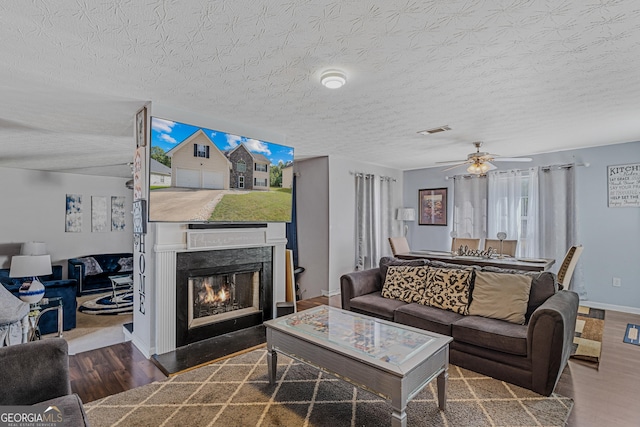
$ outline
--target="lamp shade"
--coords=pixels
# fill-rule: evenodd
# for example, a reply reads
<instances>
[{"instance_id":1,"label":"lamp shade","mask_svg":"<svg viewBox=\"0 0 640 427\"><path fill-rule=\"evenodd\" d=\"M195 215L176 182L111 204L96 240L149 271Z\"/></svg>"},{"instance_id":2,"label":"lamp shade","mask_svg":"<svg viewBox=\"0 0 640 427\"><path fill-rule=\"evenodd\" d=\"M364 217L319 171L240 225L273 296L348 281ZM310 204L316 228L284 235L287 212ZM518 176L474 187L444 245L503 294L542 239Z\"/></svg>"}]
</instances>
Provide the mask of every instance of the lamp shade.
<instances>
[{"instance_id":1,"label":"lamp shade","mask_svg":"<svg viewBox=\"0 0 640 427\"><path fill-rule=\"evenodd\" d=\"M12 256L9 276L13 278L34 277L52 274L51 262L50 255L38 255L32 256L26 255Z\"/></svg>"},{"instance_id":2,"label":"lamp shade","mask_svg":"<svg viewBox=\"0 0 640 427\"><path fill-rule=\"evenodd\" d=\"M406 221L414 221L415 219L415 209L413 208L398 208L396 218L397 220Z\"/></svg>"},{"instance_id":3,"label":"lamp shade","mask_svg":"<svg viewBox=\"0 0 640 427\"><path fill-rule=\"evenodd\" d=\"M26 242L22 244L20 255L46 255L47 253L46 248L46 244L43 242L37 242L34 241L30 242Z\"/></svg>"}]
</instances>

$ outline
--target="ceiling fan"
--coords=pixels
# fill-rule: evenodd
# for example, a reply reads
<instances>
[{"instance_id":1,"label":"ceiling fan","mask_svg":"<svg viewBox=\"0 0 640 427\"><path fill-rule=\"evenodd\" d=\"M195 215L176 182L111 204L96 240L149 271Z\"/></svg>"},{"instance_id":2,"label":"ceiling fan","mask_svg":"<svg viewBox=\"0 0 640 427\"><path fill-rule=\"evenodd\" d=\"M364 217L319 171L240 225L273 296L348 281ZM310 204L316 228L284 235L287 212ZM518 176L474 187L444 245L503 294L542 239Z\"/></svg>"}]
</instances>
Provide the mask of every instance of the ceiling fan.
<instances>
[{"instance_id":1,"label":"ceiling fan","mask_svg":"<svg viewBox=\"0 0 640 427\"><path fill-rule=\"evenodd\" d=\"M498 155L485 152L480 152L480 148L483 143L480 141L472 143L476 148L476 152L468 155L466 160L459 160L440 162L436 163L445 164L457 163L443 171L447 171L463 165L469 165L467 168L467 172L479 175L482 175L491 170L497 169L497 167L490 162L499 162L503 161L516 162L529 162L533 159L522 157L503 157Z\"/></svg>"}]
</instances>

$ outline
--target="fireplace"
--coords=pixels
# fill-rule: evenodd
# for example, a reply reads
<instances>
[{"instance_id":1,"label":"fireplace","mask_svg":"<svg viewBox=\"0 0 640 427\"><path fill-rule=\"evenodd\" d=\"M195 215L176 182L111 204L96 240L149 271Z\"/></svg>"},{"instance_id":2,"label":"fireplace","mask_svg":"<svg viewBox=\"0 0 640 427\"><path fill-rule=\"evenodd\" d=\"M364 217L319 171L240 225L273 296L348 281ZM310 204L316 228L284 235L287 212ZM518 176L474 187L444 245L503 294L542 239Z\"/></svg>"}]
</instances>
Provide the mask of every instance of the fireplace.
<instances>
[{"instance_id":1,"label":"fireplace","mask_svg":"<svg viewBox=\"0 0 640 427\"><path fill-rule=\"evenodd\" d=\"M272 249L268 247L261 247L177 253L176 271L176 345L179 347L208 338L259 325L264 321L272 318Z\"/></svg>"}]
</instances>

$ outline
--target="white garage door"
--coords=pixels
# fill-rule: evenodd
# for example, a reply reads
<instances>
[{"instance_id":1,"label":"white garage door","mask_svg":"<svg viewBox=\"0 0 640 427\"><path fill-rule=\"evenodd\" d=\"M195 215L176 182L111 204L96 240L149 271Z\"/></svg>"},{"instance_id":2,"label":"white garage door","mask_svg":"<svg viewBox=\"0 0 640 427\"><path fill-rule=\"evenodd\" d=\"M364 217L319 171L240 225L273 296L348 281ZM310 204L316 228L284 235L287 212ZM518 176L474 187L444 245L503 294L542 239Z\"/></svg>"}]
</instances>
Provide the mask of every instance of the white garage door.
<instances>
[{"instance_id":1,"label":"white garage door","mask_svg":"<svg viewBox=\"0 0 640 427\"><path fill-rule=\"evenodd\" d=\"M196 170L182 169L178 168L176 172L176 187L200 188L200 171Z\"/></svg>"},{"instance_id":2,"label":"white garage door","mask_svg":"<svg viewBox=\"0 0 640 427\"><path fill-rule=\"evenodd\" d=\"M224 189L224 177L222 173L216 172L204 171L202 172L203 182L203 188L212 189Z\"/></svg>"}]
</instances>

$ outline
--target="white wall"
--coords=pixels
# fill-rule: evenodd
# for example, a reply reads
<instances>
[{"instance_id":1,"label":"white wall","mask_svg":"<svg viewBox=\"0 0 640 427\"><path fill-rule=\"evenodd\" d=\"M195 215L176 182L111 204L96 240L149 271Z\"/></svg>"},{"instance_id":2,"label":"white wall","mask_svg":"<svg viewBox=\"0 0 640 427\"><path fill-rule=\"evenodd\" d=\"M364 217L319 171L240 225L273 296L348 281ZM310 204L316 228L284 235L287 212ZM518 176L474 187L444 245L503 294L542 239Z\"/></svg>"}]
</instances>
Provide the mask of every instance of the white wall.
<instances>
[{"instance_id":1,"label":"white wall","mask_svg":"<svg viewBox=\"0 0 640 427\"><path fill-rule=\"evenodd\" d=\"M356 215L355 204L355 179L353 172L375 174L377 178L384 176L391 177L396 180L393 185L392 217L395 218L397 208L402 207L403 181L402 171L331 155L329 161L329 174L330 196L329 207L330 217L329 272L328 295L337 294L340 290L340 276L355 270L356 233L355 222ZM379 255L391 255L390 247L387 241L382 241L379 250ZM393 219L394 235L399 234L402 227L400 222Z\"/></svg>"},{"instance_id":2,"label":"white wall","mask_svg":"<svg viewBox=\"0 0 640 427\"><path fill-rule=\"evenodd\" d=\"M132 231L132 191L124 187L127 179L108 177L6 168L0 168L0 181L2 185L0 192L2 203L2 221L0 221L0 268L9 268L11 256L19 253L21 243L28 241L41 241L45 242L53 264L63 266L63 277L67 276L67 258L104 253L133 252ZM125 196L126 225L124 231L91 232L91 196ZM83 198L83 218L82 233L66 233L65 227L66 194L81 194Z\"/></svg>"},{"instance_id":3,"label":"white wall","mask_svg":"<svg viewBox=\"0 0 640 427\"><path fill-rule=\"evenodd\" d=\"M373 173L378 176L389 176L395 178L393 204L393 216L397 207L402 207L402 171L361 162L336 156L331 156L293 162L295 170L298 175L296 181L297 189L299 264L306 269L299 281L303 299L323 295L332 295L339 292L339 276L355 270L355 179L353 172ZM401 224L394 220L395 233L400 233ZM388 250L388 243L383 241L381 250Z\"/></svg>"},{"instance_id":4,"label":"white wall","mask_svg":"<svg viewBox=\"0 0 640 427\"><path fill-rule=\"evenodd\" d=\"M572 163L589 163L590 167L577 167L576 172L576 191L578 240L585 248L575 273L575 290L581 294L581 299L610 308L617 308L634 311L640 308L640 208L608 208L607 203L607 166L634 163L640 163L640 142L629 143L535 155L532 163L525 164L524 167ZM404 172L404 199L407 206L416 207L418 190L422 188L449 187L448 227L418 226L416 222L410 224L409 232L411 246L415 248L447 250L450 246L453 187L453 180L444 180L445 175L453 175L455 171L442 172L442 168L430 168ZM500 169L522 168L523 163L499 163ZM622 287L612 287L612 277L621 278Z\"/></svg>"},{"instance_id":5,"label":"white wall","mask_svg":"<svg viewBox=\"0 0 640 427\"><path fill-rule=\"evenodd\" d=\"M310 298L321 295L323 290L328 289L327 285L329 281L329 183L328 179L329 169L329 157L322 157L305 160L294 160L294 173L296 173L296 191L298 254L298 264L306 270L299 277L300 294L302 299Z\"/></svg>"}]
</instances>

